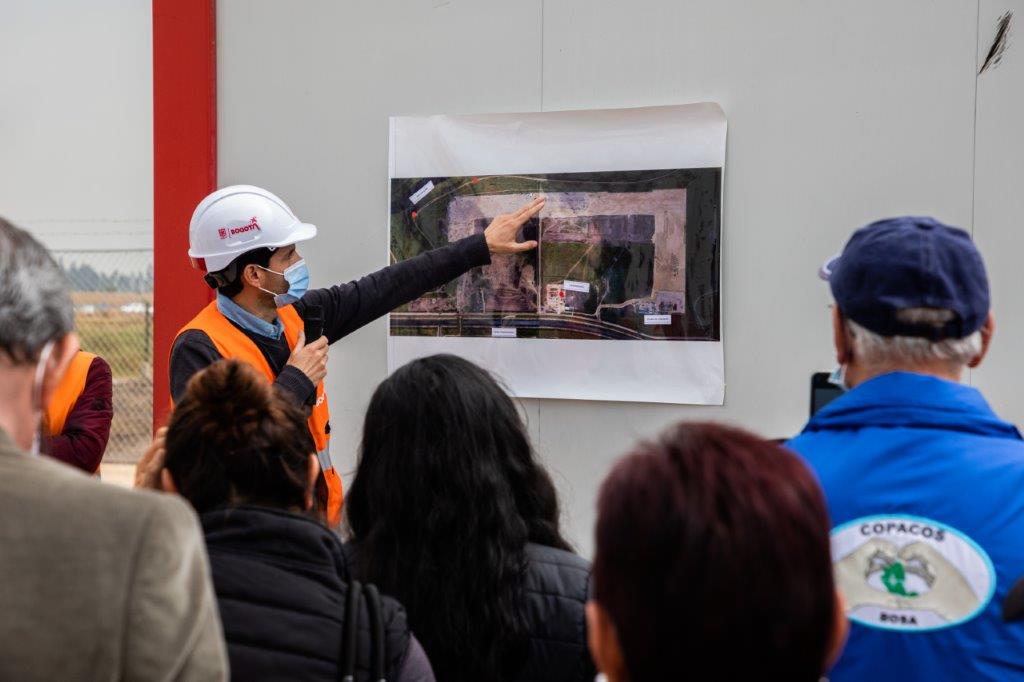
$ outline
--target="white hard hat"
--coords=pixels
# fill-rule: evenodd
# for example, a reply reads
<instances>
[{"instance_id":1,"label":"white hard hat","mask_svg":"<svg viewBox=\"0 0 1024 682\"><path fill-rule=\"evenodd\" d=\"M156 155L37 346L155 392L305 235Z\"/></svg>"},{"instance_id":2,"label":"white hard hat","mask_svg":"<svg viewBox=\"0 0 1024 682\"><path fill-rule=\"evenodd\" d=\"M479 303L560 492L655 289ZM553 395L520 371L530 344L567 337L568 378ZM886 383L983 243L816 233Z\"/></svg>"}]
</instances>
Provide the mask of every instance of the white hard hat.
<instances>
[{"instance_id":1,"label":"white hard hat","mask_svg":"<svg viewBox=\"0 0 1024 682\"><path fill-rule=\"evenodd\" d=\"M317 230L314 225L301 222L282 200L267 190L248 185L234 185L217 190L203 199L194 211L189 228L190 247L188 253L195 268L211 273L224 269L239 255L258 248L273 248L286 246L309 240L316 236Z\"/></svg>"}]
</instances>

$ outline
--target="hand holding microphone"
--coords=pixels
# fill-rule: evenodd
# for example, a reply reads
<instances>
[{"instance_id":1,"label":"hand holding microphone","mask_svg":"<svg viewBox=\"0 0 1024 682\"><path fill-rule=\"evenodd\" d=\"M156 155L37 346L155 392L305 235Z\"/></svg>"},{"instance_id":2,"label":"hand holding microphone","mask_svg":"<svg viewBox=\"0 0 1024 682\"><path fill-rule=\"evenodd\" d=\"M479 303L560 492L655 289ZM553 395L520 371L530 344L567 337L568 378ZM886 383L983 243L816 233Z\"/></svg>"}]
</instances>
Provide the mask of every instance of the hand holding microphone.
<instances>
[{"instance_id":1,"label":"hand holding microphone","mask_svg":"<svg viewBox=\"0 0 1024 682\"><path fill-rule=\"evenodd\" d=\"M300 334L298 341L287 364L297 367L301 371L316 385L326 377L327 373L328 341L323 334L323 328L322 307L310 305L306 307L303 316L305 331Z\"/></svg>"}]
</instances>

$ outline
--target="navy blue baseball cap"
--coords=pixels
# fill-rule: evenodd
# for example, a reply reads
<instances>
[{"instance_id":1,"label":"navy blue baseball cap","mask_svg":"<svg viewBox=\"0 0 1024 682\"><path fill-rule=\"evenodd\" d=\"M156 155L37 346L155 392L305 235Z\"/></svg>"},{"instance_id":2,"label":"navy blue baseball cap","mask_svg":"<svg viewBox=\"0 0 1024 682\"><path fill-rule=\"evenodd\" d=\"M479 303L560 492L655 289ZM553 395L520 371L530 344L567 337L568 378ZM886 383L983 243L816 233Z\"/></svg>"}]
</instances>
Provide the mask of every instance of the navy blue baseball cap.
<instances>
[{"instance_id":1,"label":"navy blue baseball cap","mask_svg":"<svg viewBox=\"0 0 1024 682\"><path fill-rule=\"evenodd\" d=\"M936 341L948 338L964 338L981 328L990 310L990 297L987 276L981 255L966 231L945 225L932 218L907 216L878 221L857 230L846 244L842 252L822 266L819 275L828 281L834 298L843 316L880 335L922 337ZM930 308L950 310L956 315L943 326L899 321L897 311L910 308Z\"/></svg>"}]
</instances>

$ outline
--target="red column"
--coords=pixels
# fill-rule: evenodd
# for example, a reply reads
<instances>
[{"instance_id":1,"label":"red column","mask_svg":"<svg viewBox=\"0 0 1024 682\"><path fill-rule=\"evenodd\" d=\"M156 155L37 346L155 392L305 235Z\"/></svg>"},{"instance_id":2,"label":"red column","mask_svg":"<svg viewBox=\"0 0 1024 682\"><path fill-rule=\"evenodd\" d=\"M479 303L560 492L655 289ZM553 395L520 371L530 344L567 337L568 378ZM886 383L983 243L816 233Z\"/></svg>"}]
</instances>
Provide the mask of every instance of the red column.
<instances>
[{"instance_id":1,"label":"red column","mask_svg":"<svg viewBox=\"0 0 1024 682\"><path fill-rule=\"evenodd\" d=\"M215 0L152 0L153 29L154 245L154 331L153 386L154 426L163 424L169 405L168 360L175 333L212 298L212 292L204 283L200 273L192 268L187 255L189 218L198 202L217 186L216 134L216 63Z\"/></svg>"}]
</instances>

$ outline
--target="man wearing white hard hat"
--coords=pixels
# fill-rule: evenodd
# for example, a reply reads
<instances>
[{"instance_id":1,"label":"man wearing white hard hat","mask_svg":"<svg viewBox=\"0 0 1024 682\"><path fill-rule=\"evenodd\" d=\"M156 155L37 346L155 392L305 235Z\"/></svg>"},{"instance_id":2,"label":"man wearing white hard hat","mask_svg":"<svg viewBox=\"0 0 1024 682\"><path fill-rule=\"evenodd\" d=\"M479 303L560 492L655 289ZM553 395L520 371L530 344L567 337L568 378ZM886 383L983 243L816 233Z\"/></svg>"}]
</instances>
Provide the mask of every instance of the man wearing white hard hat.
<instances>
[{"instance_id":1,"label":"man wearing white hard hat","mask_svg":"<svg viewBox=\"0 0 1024 682\"><path fill-rule=\"evenodd\" d=\"M327 346L371 321L478 266L490 264L490 254L524 252L537 247L536 241L517 242L518 229L543 208L544 198L537 199L514 214L497 216L483 232L379 270L360 279L323 289L308 290L309 273L295 246L316 237L317 227L300 221L281 199L264 189L240 184L215 191L200 202L191 218L189 255L195 268L205 272L205 281L218 292L215 300L179 331L171 352L170 377L172 399L180 399L191 376L223 357L247 361L310 410L309 427L319 455L321 507L332 527L340 521L342 497L341 481L331 463L328 446L330 430L328 406L323 384L327 371Z\"/></svg>"}]
</instances>

